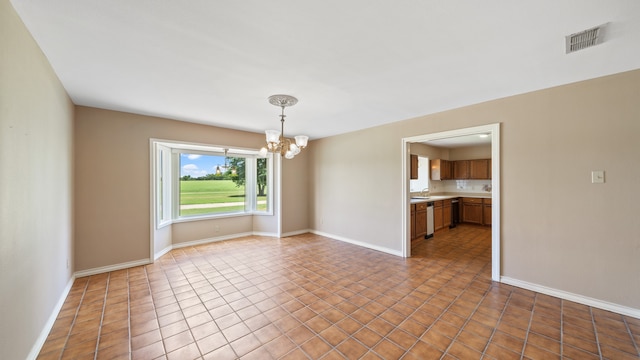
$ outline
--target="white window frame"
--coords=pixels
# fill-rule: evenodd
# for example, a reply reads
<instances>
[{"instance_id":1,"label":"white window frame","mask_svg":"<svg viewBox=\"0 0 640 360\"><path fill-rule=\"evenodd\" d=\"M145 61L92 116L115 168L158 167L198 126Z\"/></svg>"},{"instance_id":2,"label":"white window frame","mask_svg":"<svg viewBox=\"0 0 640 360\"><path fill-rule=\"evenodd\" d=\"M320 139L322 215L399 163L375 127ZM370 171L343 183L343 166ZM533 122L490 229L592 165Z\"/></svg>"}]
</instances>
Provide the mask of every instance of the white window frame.
<instances>
[{"instance_id":1,"label":"white window frame","mask_svg":"<svg viewBox=\"0 0 640 360\"><path fill-rule=\"evenodd\" d=\"M156 228L159 229L171 224L173 219L172 208L172 204L173 200L171 195L173 186L172 184L171 149L163 144L158 143L154 143L153 149L154 169L154 212ZM162 183L162 191L160 190Z\"/></svg>"},{"instance_id":2,"label":"white window frame","mask_svg":"<svg viewBox=\"0 0 640 360\"><path fill-rule=\"evenodd\" d=\"M154 209L156 228L160 228L174 223L219 218L243 216L264 215L274 215L273 206L273 176L273 154L267 154L267 210L257 210L257 168L258 150L252 149L228 148L227 156L245 157L245 211L180 216L179 204L180 180L180 153L199 154L213 156L224 156L224 148L219 146L203 145L169 141L152 140L153 144L154 174L153 184L154 192ZM163 195L159 194L160 181L164 181ZM163 209L158 209L161 204Z\"/></svg>"}]
</instances>

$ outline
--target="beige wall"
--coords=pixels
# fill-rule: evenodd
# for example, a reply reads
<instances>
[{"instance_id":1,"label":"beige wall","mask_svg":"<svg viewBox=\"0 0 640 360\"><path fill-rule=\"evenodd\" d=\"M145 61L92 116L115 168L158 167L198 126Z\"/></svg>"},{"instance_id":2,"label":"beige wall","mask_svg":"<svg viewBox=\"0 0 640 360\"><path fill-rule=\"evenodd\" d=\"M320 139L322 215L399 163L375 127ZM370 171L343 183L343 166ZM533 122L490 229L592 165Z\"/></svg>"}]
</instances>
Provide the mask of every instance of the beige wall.
<instances>
[{"instance_id":1,"label":"beige wall","mask_svg":"<svg viewBox=\"0 0 640 360\"><path fill-rule=\"evenodd\" d=\"M309 193L308 178L308 151L304 150L293 159L289 160L282 159L282 234L294 233L307 230L309 229L308 216L309 203L308 202Z\"/></svg>"},{"instance_id":2,"label":"beige wall","mask_svg":"<svg viewBox=\"0 0 640 360\"><path fill-rule=\"evenodd\" d=\"M449 151L449 160L460 160L483 159L491 159L491 145L484 145L482 146L469 146L454 148Z\"/></svg>"},{"instance_id":3,"label":"beige wall","mask_svg":"<svg viewBox=\"0 0 640 360\"><path fill-rule=\"evenodd\" d=\"M234 147L259 148L264 144L264 135L153 117L85 107L77 107L74 132L75 146L75 247L76 271L84 270L148 259L150 252L150 138ZM163 250L169 241L175 244L249 232L269 232L277 230L277 216L260 216L260 220L255 221L250 217L240 217L171 224L172 229L155 232L162 238L156 243L161 246L156 252Z\"/></svg>"},{"instance_id":4,"label":"beige wall","mask_svg":"<svg viewBox=\"0 0 640 360\"><path fill-rule=\"evenodd\" d=\"M67 260L72 260L72 134L73 106L46 59L7 0L0 0L0 293L0 359L25 359L38 341L72 276L72 263L67 268Z\"/></svg>"},{"instance_id":5,"label":"beige wall","mask_svg":"<svg viewBox=\"0 0 640 360\"><path fill-rule=\"evenodd\" d=\"M502 276L633 308L640 309L640 223L635 219L640 210L640 196L636 190L640 181L640 70L629 72L507 98L315 141L310 148L310 227L316 230L399 252L401 248L401 234L405 227L400 217L405 202L402 198L401 138L501 122L502 197ZM606 184L590 184L590 170L606 170Z\"/></svg>"}]
</instances>

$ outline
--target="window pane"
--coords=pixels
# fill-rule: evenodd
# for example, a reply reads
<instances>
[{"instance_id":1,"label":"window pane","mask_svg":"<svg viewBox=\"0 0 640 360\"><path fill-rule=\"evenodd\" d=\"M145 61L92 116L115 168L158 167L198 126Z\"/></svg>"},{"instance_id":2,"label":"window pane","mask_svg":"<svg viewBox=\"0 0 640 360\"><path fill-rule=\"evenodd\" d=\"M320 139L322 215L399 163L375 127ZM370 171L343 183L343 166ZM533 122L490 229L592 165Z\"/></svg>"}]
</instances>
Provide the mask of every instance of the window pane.
<instances>
[{"instance_id":1,"label":"window pane","mask_svg":"<svg viewBox=\"0 0 640 360\"><path fill-rule=\"evenodd\" d=\"M267 184L268 175L267 158L257 158L257 170L256 193L256 211L268 211L269 207L268 208Z\"/></svg>"},{"instance_id":2,"label":"window pane","mask_svg":"<svg viewBox=\"0 0 640 360\"><path fill-rule=\"evenodd\" d=\"M179 216L185 216L207 214L216 214L245 211L245 193L244 158L180 153L180 202Z\"/></svg>"}]
</instances>

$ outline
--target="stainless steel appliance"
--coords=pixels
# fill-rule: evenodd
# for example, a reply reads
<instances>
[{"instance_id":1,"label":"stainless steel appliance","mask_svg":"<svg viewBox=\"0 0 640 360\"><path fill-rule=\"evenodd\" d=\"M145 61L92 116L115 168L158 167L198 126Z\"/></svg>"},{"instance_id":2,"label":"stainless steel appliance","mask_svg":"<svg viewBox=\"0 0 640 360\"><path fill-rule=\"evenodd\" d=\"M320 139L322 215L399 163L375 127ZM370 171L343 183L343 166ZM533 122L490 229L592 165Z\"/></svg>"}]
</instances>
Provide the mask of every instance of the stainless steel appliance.
<instances>
[{"instance_id":1,"label":"stainless steel appliance","mask_svg":"<svg viewBox=\"0 0 640 360\"><path fill-rule=\"evenodd\" d=\"M451 223L449 227L450 228L455 228L458 223L460 222L459 215L459 199L455 198L451 200L451 213L452 211L451 218Z\"/></svg>"},{"instance_id":2,"label":"stainless steel appliance","mask_svg":"<svg viewBox=\"0 0 640 360\"><path fill-rule=\"evenodd\" d=\"M427 205L427 234L425 235L425 239L427 239L433 237L434 231L434 203L432 202L428 202Z\"/></svg>"}]
</instances>

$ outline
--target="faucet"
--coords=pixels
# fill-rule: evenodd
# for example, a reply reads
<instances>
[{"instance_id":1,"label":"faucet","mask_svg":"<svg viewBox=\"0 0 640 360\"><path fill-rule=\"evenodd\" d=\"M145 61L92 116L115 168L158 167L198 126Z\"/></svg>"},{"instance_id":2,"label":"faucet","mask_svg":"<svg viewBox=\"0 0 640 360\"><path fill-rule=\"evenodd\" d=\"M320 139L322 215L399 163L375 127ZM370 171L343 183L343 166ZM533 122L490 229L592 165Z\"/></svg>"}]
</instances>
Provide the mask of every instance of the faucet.
<instances>
[{"instance_id":1,"label":"faucet","mask_svg":"<svg viewBox=\"0 0 640 360\"><path fill-rule=\"evenodd\" d=\"M430 193L429 188L423 188L421 192L421 196L428 197L430 196Z\"/></svg>"}]
</instances>

